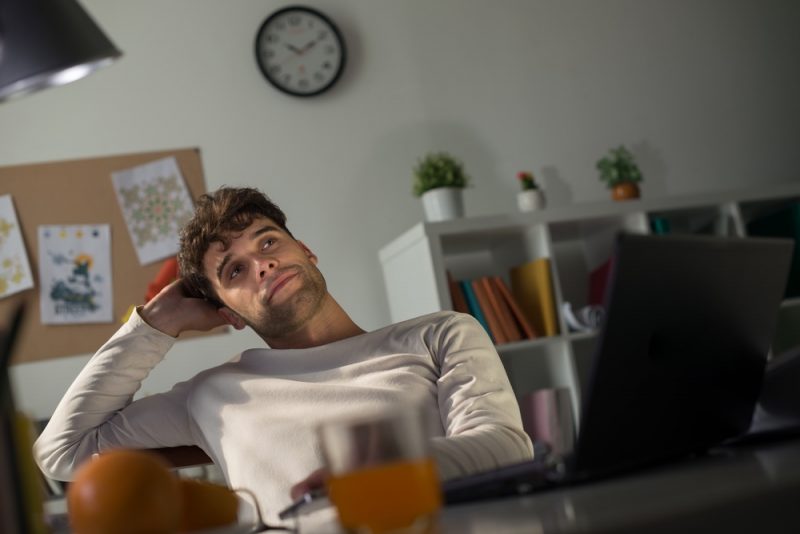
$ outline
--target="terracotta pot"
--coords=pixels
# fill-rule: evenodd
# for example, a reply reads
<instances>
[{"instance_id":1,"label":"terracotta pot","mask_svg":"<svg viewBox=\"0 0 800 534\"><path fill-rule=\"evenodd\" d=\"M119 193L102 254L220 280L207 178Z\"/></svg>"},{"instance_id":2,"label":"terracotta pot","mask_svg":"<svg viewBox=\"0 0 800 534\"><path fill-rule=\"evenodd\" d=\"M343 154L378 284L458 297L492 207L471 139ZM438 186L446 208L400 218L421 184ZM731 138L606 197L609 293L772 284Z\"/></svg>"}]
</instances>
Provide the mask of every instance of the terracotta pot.
<instances>
[{"instance_id":1,"label":"terracotta pot","mask_svg":"<svg viewBox=\"0 0 800 534\"><path fill-rule=\"evenodd\" d=\"M639 188L635 182L623 182L614 186L611 191L613 200L627 200L639 198L640 194Z\"/></svg>"}]
</instances>

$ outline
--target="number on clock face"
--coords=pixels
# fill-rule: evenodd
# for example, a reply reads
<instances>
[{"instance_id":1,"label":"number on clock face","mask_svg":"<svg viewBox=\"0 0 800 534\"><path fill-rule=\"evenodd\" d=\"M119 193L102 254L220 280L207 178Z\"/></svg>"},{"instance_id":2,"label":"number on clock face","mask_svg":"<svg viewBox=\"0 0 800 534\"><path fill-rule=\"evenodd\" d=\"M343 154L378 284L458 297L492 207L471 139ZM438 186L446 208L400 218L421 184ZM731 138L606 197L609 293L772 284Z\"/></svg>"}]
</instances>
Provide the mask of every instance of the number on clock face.
<instances>
[{"instance_id":1,"label":"number on clock face","mask_svg":"<svg viewBox=\"0 0 800 534\"><path fill-rule=\"evenodd\" d=\"M256 37L256 59L262 73L268 81L281 90L296 96L310 96L318 94L329 88L336 82L344 68L345 58L344 42L336 26L326 17L317 11L306 7L293 6L281 9L268 17L261 26Z\"/></svg>"}]
</instances>

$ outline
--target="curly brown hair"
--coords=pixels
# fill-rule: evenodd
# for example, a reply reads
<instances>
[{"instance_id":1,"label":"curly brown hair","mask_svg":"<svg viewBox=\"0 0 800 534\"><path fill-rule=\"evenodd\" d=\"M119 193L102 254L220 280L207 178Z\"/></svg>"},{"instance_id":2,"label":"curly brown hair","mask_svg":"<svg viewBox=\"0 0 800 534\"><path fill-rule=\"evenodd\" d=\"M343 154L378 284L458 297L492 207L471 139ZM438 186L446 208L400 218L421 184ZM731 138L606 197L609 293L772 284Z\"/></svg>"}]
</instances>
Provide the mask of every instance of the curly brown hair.
<instances>
[{"instance_id":1,"label":"curly brown hair","mask_svg":"<svg viewBox=\"0 0 800 534\"><path fill-rule=\"evenodd\" d=\"M193 216L181 230L178 258L179 269L188 295L206 299L219 307L223 306L204 271L203 259L210 245L215 242L221 242L226 249L230 244L231 238L246 229L256 218L265 217L273 221L290 236L293 236L286 226L286 217L283 211L262 192L254 188L244 188L222 187L214 192L202 195L197 202Z\"/></svg>"}]
</instances>

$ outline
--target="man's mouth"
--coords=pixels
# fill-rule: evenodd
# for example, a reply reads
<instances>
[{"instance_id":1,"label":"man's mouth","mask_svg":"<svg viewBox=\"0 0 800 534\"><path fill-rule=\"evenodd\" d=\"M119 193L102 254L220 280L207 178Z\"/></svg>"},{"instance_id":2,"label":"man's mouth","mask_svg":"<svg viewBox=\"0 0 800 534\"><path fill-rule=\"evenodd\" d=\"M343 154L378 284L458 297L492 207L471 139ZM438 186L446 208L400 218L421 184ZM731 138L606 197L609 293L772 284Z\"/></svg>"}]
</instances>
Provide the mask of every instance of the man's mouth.
<instances>
[{"instance_id":1,"label":"man's mouth","mask_svg":"<svg viewBox=\"0 0 800 534\"><path fill-rule=\"evenodd\" d=\"M284 274L279 275L269 286L269 295L267 301L268 303L271 302L276 293L280 291L291 279L295 278L299 274L295 271L291 271Z\"/></svg>"}]
</instances>

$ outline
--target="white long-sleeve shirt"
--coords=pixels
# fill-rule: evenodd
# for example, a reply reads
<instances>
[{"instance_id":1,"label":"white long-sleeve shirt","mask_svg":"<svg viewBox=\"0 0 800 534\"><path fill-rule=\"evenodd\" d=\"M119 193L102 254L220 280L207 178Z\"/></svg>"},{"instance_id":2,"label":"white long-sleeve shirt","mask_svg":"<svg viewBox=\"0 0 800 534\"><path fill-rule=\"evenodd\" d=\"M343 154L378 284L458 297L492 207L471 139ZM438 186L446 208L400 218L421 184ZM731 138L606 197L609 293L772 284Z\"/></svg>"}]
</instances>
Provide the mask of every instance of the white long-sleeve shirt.
<instances>
[{"instance_id":1,"label":"white long-sleeve shirt","mask_svg":"<svg viewBox=\"0 0 800 534\"><path fill-rule=\"evenodd\" d=\"M68 481L76 467L95 453L118 447L141 448L198 445L222 470L230 487L250 489L257 497L262 510L271 518L290 501L289 488L323 463L314 428L319 421L394 405L409 398L422 398L430 422L433 452L442 479L475 472L532 457L531 439L523 432L518 405L497 352L482 327L469 315L450 312L438 312L325 345L306 349L249 349L223 364L204 371L168 391L131 402L142 381L163 358L176 340L147 325L136 312L90 360L66 393L34 447L36 460L46 475Z\"/></svg>"}]
</instances>

